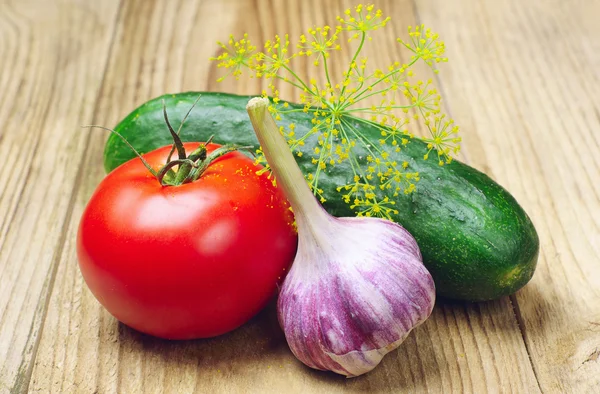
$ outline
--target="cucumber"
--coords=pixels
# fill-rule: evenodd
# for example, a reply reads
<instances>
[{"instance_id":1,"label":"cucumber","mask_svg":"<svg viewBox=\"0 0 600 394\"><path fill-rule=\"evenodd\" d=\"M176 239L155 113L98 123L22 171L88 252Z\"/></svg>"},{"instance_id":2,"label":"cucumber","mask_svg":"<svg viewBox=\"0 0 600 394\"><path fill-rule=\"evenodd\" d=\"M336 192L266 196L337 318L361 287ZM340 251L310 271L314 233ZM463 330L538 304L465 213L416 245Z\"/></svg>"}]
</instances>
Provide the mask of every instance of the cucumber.
<instances>
[{"instance_id":1,"label":"cucumber","mask_svg":"<svg viewBox=\"0 0 600 394\"><path fill-rule=\"evenodd\" d=\"M424 262L434 279L438 295L443 297L474 301L491 300L514 293L530 280L535 270L539 251L539 239L531 220L513 197L503 188L483 173L459 161L440 167L435 159L423 160L427 147L422 140L414 138L401 152L393 154L398 162L409 161L411 171L419 171L420 178L415 192L397 197L396 206L399 213L392 218L412 233L420 247ZM210 92L189 92L162 96L149 101L133 111L114 128L142 154L172 142L162 115L162 99L166 104L171 122L176 128L200 93L201 98L182 128L181 137L183 141L206 141L212 134L216 143L232 143L257 146L257 142L245 108L250 97ZM355 216L335 188L348 182L352 173L347 163L340 163L322 174L319 183L326 201L323 206L334 216ZM134 153L114 134L108 138L104 153L105 170L109 172L121 164L135 157ZM296 132L299 136L311 127L311 113L297 112L282 116L281 125L296 124ZM303 172L313 172L310 154L316 143L313 139L303 147L305 154L296 160ZM375 127L360 125L361 131L376 141L381 133Z\"/></svg>"}]
</instances>

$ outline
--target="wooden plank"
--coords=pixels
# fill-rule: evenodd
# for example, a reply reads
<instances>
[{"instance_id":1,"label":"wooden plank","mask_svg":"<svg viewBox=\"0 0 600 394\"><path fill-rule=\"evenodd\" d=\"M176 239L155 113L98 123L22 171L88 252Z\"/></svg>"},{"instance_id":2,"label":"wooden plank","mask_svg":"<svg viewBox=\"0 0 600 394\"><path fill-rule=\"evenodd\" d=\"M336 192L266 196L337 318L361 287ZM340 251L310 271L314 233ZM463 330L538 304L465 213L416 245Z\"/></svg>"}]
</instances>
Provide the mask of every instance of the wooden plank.
<instances>
[{"instance_id":1,"label":"wooden plank","mask_svg":"<svg viewBox=\"0 0 600 394\"><path fill-rule=\"evenodd\" d=\"M411 335L399 350L388 355L377 369L366 376L351 380L306 368L293 357L278 326L272 304L243 327L222 337L206 340L170 342L142 335L120 324L99 305L85 286L77 268L74 241L79 217L87 200L103 175L101 160L105 134L95 133L91 138L88 154L82 168L84 176L75 197L72 217L68 228L30 387L32 391L81 392L206 392L217 393L258 392L429 392L538 392L537 384L509 298L481 304L439 302L431 318ZM260 92L261 86L256 80L216 84L216 69L206 58L216 52L215 40L227 40L229 33L239 35L246 31L260 43L278 33L288 32L294 38L309 26L334 20L352 2L288 1L227 1L217 2L157 0L153 2L139 0L126 3L118 24L117 43L109 68L96 118L98 123L112 126L131 109L150 98L166 92L209 89L249 94ZM369 56L385 67L394 58L406 60L394 38L405 34L407 25L416 24L411 1L389 1L379 5L395 18L393 33L382 32ZM295 65L313 73L314 67L300 61ZM290 90L282 86L282 96L292 98ZM339 65L334 74L342 74Z\"/></svg>"},{"instance_id":2,"label":"wooden plank","mask_svg":"<svg viewBox=\"0 0 600 394\"><path fill-rule=\"evenodd\" d=\"M104 72L118 1L107 1L90 3L70 1L9 1L0 2L0 134L0 155L3 161L0 179L0 393L12 389L18 392L27 388L47 301L55 276L56 260L60 255L60 246L64 241L63 225L69 212L71 192L75 184L78 165L86 148L87 135L79 126L91 118Z\"/></svg>"},{"instance_id":3,"label":"wooden plank","mask_svg":"<svg viewBox=\"0 0 600 394\"><path fill-rule=\"evenodd\" d=\"M474 160L479 164L487 160L489 172L512 192L531 216L539 232L542 247L539 266L532 282L514 298L528 348L542 391L557 393L577 393L600 392L600 205L600 161L597 153L600 148L600 51L598 16L600 12L600 1L505 1L487 2L464 0L450 3L431 0L418 1L418 11L423 22L433 26L447 39L448 47L450 62L448 72L440 74L454 117L466 120L465 141L475 138L478 145Z\"/></svg>"}]
</instances>

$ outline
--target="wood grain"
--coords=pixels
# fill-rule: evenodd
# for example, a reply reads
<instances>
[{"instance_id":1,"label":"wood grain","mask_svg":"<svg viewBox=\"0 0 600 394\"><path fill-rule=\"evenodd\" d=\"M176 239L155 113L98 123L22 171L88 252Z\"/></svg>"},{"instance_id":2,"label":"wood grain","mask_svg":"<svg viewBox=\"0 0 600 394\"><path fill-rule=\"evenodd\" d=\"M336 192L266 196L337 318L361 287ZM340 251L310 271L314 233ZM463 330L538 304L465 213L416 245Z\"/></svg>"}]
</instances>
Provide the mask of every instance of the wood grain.
<instances>
[{"instance_id":1,"label":"wood grain","mask_svg":"<svg viewBox=\"0 0 600 394\"><path fill-rule=\"evenodd\" d=\"M534 281L513 297L475 304L439 300L430 319L419 328L371 374L351 380L307 369L292 356L277 324L273 303L243 327L222 337L206 340L170 342L143 335L117 322L98 303L87 288L78 269L74 243L80 214L103 174L102 154L106 133L79 130L79 125L93 123L111 126L142 102L164 93L191 90L215 90L249 94L257 93L265 86L255 79L216 84L217 70L207 59L218 51L215 42L247 31L257 44L287 31L294 38L310 26L334 22L335 16L357 1L243 0L203 1L199 0L49 1L0 2L0 157L24 160L1 167L0 177L0 392L105 393L144 393L177 392L218 393L457 392L576 393L599 392L600 352L600 160L594 152L600 148L600 29L593 15L600 15L600 2L575 0L481 2L476 0L388 0L376 4L394 19L391 28L378 32L368 53L370 61L383 66L407 56L394 41L405 34L407 26L424 22L444 37L451 62L444 64L436 82L446 99L446 108L463 128L464 160L488 173L510 190L531 216L539 232L543 248ZM293 66L307 76L317 70L301 58ZM282 97L296 99L297 93L281 85ZM334 65L333 74L341 74L343 68Z\"/></svg>"},{"instance_id":2,"label":"wood grain","mask_svg":"<svg viewBox=\"0 0 600 394\"><path fill-rule=\"evenodd\" d=\"M462 45L449 45L450 71L439 75L454 116L467 122L469 136L476 134L476 162L486 161L489 173L512 192L531 216L538 230L542 245L539 266L532 282L513 298L536 374L542 391L567 393L600 392L600 363L597 356L600 348L600 167L597 153L600 148L600 59L591 53L600 49L600 27L593 15L600 15L600 1L497 2L463 1L464 7L457 8L437 1L419 1L419 15L423 22L434 26L448 42L460 42Z\"/></svg>"},{"instance_id":3,"label":"wood grain","mask_svg":"<svg viewBox=\"0 0 600 394\"><path fill-rule=\"evenodd\" d=\"M2 1L0 5L0 135L0 153L3 163L0 173L0 360L0 391L26 389L33 364L48 298L53 285L56 263L65 240L64 223L72 207L71 194L76 181L77 168L87 144L87 135L79 128L85 119L91 119L98 94L113 30L116 1L96 3L65 1L42 2L28 1Z\"/></svg>"}]
</instances>

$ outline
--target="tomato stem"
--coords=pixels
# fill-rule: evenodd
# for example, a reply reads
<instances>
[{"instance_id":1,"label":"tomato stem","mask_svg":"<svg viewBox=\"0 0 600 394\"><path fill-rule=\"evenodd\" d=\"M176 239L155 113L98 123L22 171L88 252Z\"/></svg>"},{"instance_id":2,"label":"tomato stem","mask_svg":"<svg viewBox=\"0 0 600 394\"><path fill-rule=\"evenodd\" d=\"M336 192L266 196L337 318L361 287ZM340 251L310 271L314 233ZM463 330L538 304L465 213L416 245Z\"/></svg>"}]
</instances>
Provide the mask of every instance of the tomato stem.
<instances>
[{"instance_id":1,"label":"tomato stem","mask_svg":"<svg viewBox=\"0 0 600 394\"><path fill-rule=\"evenodd\" d=\"M183 126L194 108L197 104L201 97L200 93L182 120L176 133L179 136ZM167 163L171 161L172 156L176 148L176 144L173 144L166 161ZM209 143L212 138L212 137L205 143L207 144ZM163 102L164 104L164 99Z\"/></svg>"},{"instance_id":2,"label":"tomato stem","mask_svg":"<svg viewBox=\"0 0 600 394\"><path fill-rule=\"evenodd\" d=\"M168 118L165 102L163 98L162 102L164 119L170 133L173 139L173 145L176 147L180 161L186 159L186 154L185 149L181 140L178 134L174 130L171 125Z\"/></svg>"},{"instance_id":3,"label":"tomato stem","mask_svg":"<svg viewBox=\"0 0 600 394\"><path fill-rule=\"evenodd\" d=\"M157 177L157 173L141 155L120 133L112 129L103 126L97 125L86 125L88 126L83 126L81 127L88 128L98 128L109 131L119 137L137 156L142 162L144 165L153 176Z\"/></svg>"},{"instance_id":4,"label":"tomato stem","mask_svg":"<svg viewBox=\"0 0 600 394\"><path fill-rule=\"evenodd\" d=\"M95 127L107 130L116 135L134 152L148 170L158 181L163 186L176 186L191 182L198 180L210 165L216 160L226 154L237 150L244 149L251 150L253 146L241 146L233 144L224 145L216 149L207 156L207 146L212 140L214 136L210 136L206 142L201 144L188 156L186 155L185 148L179 134L184 124L200 97L200 94L183 119L176 133L169 120L164 99L162 102L164 119L173 140L173 145L168 155L166 164L157 172L150 165L134 147L117 131L101 126L94 125L84 126L91 128ZM171 160L172 155L176 149L179 157L175 160ZM172 169L176 166L178 166L177 170Z\"/></svg>"},{"instance_id":5,"label":"tomato stem","mask_svg":"<svg viewBox=\"0 0 600 394\"><path fill-rule=\"evenodd\" d=\"M209 166L216 160L226 154L235 151L243 149L252 149L252 146L241 146L233 144L229 144L220 147L212 152L195 168L190 172L184 180L184 184L187 181L195 181L200 178ZM209 140L213 138L211 137Z\"/></svg>"},{"instance_id":6,"label":"tomato stem","mask_svg":"<svg viewBox=\"0 0 600 394\"><path fill-rule=\"evenodd\" d=\"M174 185L179 185L185 182L193 168L198 168L199 166L198 161L204 162L207 157L207 152L206 147L209 142L207 141L206 143L202 144L195 150L191 153L187 159L182 162L177 171L174 181Z\"/></svg>"},{"instance_id":7,"label":"tomato stem","mask_svg":"<svg viewBox=\"0 0 600 394\"><path fill-rule=\"evenodd\" d=\"M193 161L189 159L184 159L182 160L178 159L171 161L165 165L160 170L157 175L157 179L162 186L177 185L177 179L183 165L186 164L190 167L198 168L198 164ZM180 165L180 169L177 173L171 170L175 165ZM173 175L166 176L170 174Z\"/></svg>"}]
</instances>

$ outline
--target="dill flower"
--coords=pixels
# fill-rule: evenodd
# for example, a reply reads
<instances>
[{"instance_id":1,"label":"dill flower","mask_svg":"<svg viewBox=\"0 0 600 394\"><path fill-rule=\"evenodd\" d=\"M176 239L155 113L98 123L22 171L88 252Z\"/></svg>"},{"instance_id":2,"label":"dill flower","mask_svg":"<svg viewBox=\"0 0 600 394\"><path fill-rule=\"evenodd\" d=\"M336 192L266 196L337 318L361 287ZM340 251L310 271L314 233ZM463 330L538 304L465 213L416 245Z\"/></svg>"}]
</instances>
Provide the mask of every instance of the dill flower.
<instances>
[{"instance_id":1,"label":"dill flower","mask_svg":"<svg viewBox=\"0 0 600 394\"><path fill-rule=\"evenodd\" d=\"M299 157L307 153L298 149L306 144L314 147L311 151L312 170L306 174L306 179L313 192L321 201L326 202L318 182L323 172L332 170L341 163L348 163L351 170L347 182L336 187L342 198L359 216L371 216L389 218L398 213L393 199L401 193L408 194L416 190L419 174L411 170L408 162L397 162L395 156L414 136L409 127L412 121L423 122L430 134L422 139L428 144L423 156L427 160L435 151L439 165L449 164L460 149L459 129L450 118L441 113L441 97L430 80L424 81L416 79L411 67L420 60L437 72L437 64L447 61L444 44L437 34L422 25L408 28L408 39L397 38L398 42L413 54L409 63L394 62L386 67L375 69L361 53L372 37L372 32L386 27L390 19L372 5L361 4L337 17L338 26L312 27L292 45L288 35L275 37L264 44L262 50L257 50L246 34L238 40L231 36L227 44L219 43L223 50L222 54L210 59L218 62L217 66L228 71L218 81L231 76L237 79L246 72L249 77L268 79L268 90L262 93L273 97L269 110L278 121L282 115L300 111L311 114L312 127L300 135L293 123L279 130L286 137L291 150ZM308 57L316 67L321 68L326 81L320 85L315 78L303 79L290 67L291 60L298 56ZM343 49L342 42L358 41L358 46L342 75L330 76L330 62L335 60L332 54ZM274 84L278 80L297 88L301 108L293 107L279 99L279 91ZM361 133L361 125L368 125L380 130L380 137L375 141ZM378 105L365 105L363 100L377 98ZM262 151L257 149L257 161L266 164Z\"/></svg>"}]
</instances>

